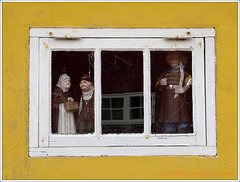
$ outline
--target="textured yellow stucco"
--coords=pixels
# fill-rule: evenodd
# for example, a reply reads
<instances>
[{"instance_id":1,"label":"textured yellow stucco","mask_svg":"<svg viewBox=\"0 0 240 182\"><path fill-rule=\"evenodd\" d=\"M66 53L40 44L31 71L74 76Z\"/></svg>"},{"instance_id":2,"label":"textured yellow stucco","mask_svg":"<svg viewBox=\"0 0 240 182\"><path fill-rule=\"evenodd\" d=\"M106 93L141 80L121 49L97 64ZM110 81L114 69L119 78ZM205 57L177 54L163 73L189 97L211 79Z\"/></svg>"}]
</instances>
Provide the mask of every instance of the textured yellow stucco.
<instances>
[{"instance_id":1,"label":"textured yellow stucco","mask_svg":"<svg viewBox=\"0 0 240 182\"><path fill-rule=\"evenodd\" d=\"M3 58L2 62L3 76L3 120L2 124L3 132L3 149L2 153L3 161L3 179L237 179L237 87L237 35L238 23L237 19L238 3L232 3L110 3L8 3L4 2L2 7L3 13ZM201 27L208 28L213 26L216 30L216 95L217 117L217 157L181 156L124 157L60 157L32 158L28 157L28 108L29 98L28 94L29 64L29 27L76 27L83 28L88 27L155 28L197 28Z\"/></svg>"}]
</instances>

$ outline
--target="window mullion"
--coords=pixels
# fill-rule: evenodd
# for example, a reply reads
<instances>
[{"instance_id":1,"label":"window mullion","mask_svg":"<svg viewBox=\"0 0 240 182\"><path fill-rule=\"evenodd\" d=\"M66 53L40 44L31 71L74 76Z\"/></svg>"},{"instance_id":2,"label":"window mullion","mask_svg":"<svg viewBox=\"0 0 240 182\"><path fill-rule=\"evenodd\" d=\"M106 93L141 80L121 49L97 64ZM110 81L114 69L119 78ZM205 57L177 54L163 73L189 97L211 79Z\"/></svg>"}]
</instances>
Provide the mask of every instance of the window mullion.
<instances>
[{"instance_id":1,"label":"window mullion","mask_svg":"<svg viewBox=\"0 0 240 182\"><path fill-rule=\"evenodd\" d=\"M95 94L95 106L94 104L95 110L95 131L96 137L98 137L100 136L102 131L101 130L101 53L100 49L95 49L94 56L94 76Z\"/></svg>"},{"instance_id":2,"label":"window mullion","mask_svg":"<svg viewBox=\"0 0 240 182\"><path fill-rule=\"evenodd\" d=\"M130 121L130 105L129 96L126 96L125 94L124 99L124 109L123 107L124 111L124 116L123 120L126 121Z\"/></svg>"},{"instance_id":3,"label":"window mullion","mask_svg":"<svg viewBox=\"0 0 240 182\"><path fill-rule=\"evenodd\" d=\"M143 67L144 73L144 92L144 133L146 136L150 135L151 131L151 105L150 97L151 99L150 85L151 81L150 80L150 51L147 49L146 48L143 52L143 63L144 69Z\"/></svg>"}]
</instances>

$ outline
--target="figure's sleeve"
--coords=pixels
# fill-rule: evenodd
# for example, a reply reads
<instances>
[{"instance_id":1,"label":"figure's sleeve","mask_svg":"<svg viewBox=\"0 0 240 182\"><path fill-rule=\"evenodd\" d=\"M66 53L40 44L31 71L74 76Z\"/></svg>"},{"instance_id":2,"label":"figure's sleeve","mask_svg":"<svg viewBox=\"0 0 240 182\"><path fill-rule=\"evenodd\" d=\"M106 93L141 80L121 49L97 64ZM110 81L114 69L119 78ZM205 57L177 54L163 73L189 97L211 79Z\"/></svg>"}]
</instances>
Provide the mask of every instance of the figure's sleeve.
<instances>
[{"instance_id":1,"label":"figure's sleeve","mask_svg":"<svg viewBox=\"0 0 240 182\"><path fill-rule=\"evenodd\" d=\"M53 94L52 95L52 99L53 97L52 102L53 103L52 106L54 109L58 109L59 107L59 101L58 103L59 98L59 94L57 94L57 90L56 88Z\"/></svg>"},{"instance_id":2,"label":"figure's sleeve","mask_svg":"<svg viewBox=\"0 0 240 182\"><path fill-rule=\"evenodd\" d=\"M165 74L164 73L160 75L157 79L158 80L156 84L155 85L155 89L159 91L162 91L163 90L163 86L161 85L160 84L160 80L163 79Z\"/></svg>"},{"instance_id":3,"label":"figure's sleeve","mask_svg":"<svg viewBox=\"0 0 240 182\"><path fill-rule=\"evenodd\" d=\"M183 89L185 92L189 89L192 84L192 76L191 75L187 73L185 76L184 84Z\"/></svg>"},{"instance_id":4,"label":"figure's sleeve","mask_svg":"<svg viewBox=\"0 0 240 182\"><path fill-rule=\"evenodd\" d=\"M69 93L63 93L60 89L56 88L53 94L53 107L54 109L58 109L59 105L59 104L67 102L67 101L68 96L66 95Z\"/></svg>"}]
</instances>

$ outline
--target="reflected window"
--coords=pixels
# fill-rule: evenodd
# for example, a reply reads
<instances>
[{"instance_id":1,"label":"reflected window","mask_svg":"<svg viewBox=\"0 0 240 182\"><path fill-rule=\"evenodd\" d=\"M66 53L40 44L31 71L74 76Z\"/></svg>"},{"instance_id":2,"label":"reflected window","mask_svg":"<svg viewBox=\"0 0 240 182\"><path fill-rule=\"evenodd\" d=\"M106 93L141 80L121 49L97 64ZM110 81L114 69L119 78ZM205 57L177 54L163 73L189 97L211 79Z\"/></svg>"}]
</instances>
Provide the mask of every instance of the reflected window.
<instances>
[{"instance_id":1,"label":"reflected window","mask_svg":"<svg viewBox=\"0 0 240 182\"><path fill-rule=\"evenodd\" d=\"M123 120L124 110L123 105L124 107L124 99L122 98L103 98L102 101L102 120Z\"/></svg>"}]
</instances>

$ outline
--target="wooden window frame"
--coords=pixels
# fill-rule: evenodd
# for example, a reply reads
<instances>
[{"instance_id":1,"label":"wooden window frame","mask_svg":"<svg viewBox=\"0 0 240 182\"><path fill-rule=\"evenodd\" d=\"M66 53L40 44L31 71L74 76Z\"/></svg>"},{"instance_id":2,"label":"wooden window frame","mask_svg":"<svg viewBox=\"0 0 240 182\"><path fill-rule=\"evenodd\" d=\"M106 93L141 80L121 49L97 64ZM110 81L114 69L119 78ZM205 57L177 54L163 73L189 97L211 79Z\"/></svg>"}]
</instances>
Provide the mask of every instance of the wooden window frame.
<instances>
[{"instance_id":1,"label":"wooden window frame","mask_svg":"<svg viewBox=\"0 0 240 182\"><path fill-rule=\"evenodd\" d=\"M216 155L217 151L216 142L216 115L215 84L215 29L211 28L173 29L161 29L157 28L147 29L95 29L61 28L30 28L30 58L29 81L29 156L33 157L50 156L136 156L169 155ZM57 51L71 50L94 51L95 112L95 131L93 134L75 135L63 135L51 134L51 51ZM132 50L143 51L144 89L144 132L141 134L101 134L101 50ZM177 50L182 51L192 51L193 103L193 119L194 133L188 134L151 134L151 120L150 51L154 50L165 51Z\"/></svg>"}]
</instances>

